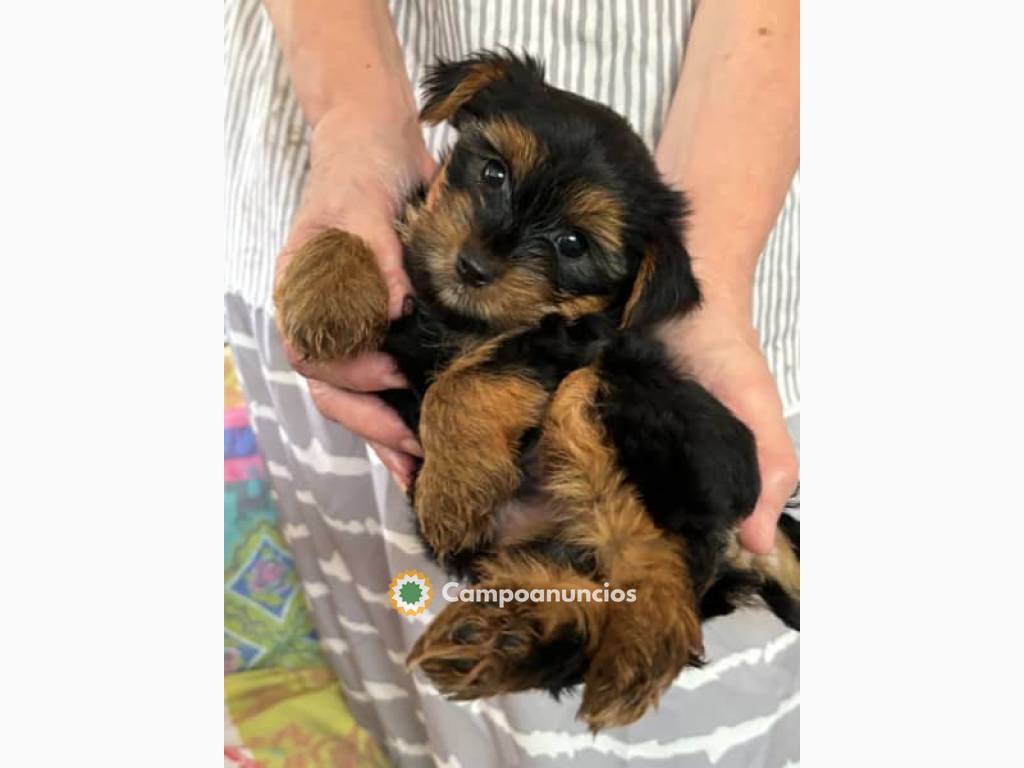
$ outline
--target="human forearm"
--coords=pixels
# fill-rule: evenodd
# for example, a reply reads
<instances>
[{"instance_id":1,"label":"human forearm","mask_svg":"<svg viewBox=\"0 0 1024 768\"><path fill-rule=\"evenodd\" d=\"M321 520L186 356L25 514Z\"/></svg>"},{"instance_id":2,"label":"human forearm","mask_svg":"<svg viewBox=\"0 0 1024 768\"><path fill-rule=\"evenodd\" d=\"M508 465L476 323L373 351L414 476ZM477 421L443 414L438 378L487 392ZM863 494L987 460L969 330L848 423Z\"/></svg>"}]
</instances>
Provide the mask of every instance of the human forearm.
<instances>
[{"instance_id":1,"label":"human forearm","mask_svg":"<svg viewBox=\"0 0 1024 768\"><path fill-rule=\"evenodd\" d=\"M657 164L668 181L686 192L694 208L686 241L707 303L749 320L752 279L757 260L780 209L799 161L799 0L715 0L700 4L692 28L680 79L656 153Z\"/></svg>"},{"instance_id":2,"label":"human forearm","mask_svg":"<svg viewBox=\"0 0 1024 768\"><path fill-rule=\"evenodd\" d=\"M316 126L324 115L330 112L361 121L379 119L397 127L416 126L416 107L401 51L386 2L377 0L265 0L298 100L310 125Z\"/></svg>"}]
</instances>

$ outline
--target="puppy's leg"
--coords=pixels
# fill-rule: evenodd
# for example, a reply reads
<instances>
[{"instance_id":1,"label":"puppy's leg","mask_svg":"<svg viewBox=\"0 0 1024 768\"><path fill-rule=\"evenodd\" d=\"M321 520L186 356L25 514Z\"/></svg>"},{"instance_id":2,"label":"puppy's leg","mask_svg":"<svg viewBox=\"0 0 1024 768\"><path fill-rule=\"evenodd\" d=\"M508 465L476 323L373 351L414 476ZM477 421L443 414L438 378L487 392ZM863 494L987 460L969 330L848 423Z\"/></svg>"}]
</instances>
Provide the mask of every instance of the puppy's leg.
<instances>
[{"instance_id":1,"label":"puppy's leg","mask_svg":"<svg viewBox=\"0 0 1024 768\"><path fill-rule=\"evenodd\" d=\"M362 239L352 234L330 228L303 245L289 262L275 289L274 298L280 327L286 340L302 359L325 360L352 356L379 348L388 325L388 293L373 253Z\"/></svg>"},{"instance_id":2,"label":"puppy's leg","mask_svg":"<svg viewBox=\"0 0 1024 768\"><path fill-rule=\"evenodd\" d=\"M588 601L511 601L515 590L556 590L560 593L579 590L590 591L602 587L569 567L534 552L504 552L481 563L481 580L472 586L480 600L454 603L446 607L414 645L408 660L409 666L419 666L441 692L454 699L469 699L536 688L546 689L555 695L581 681L605 620L605 605Z\"/></svg>"},{"instance_id":3,"label":"puppy's leg","mask_svg":"<svg viewBox=\"0 0 1024 768\"><path fill-rule=\"evenodd\" d=\"M800 629L800 615L799 521L784 513L779 522L772 551L763 555L755 555L742 547L735 534L730 538L723 561L719 567L714 581L701 598L701 618L705 619L730 613L737 608L757 604L759 598L791 629Z\"/></svg>"},{"instance_id":4,"label":"puppy's leg","mask_svg":"<svg viewBox=\"0 0 1024 768\"><path fill-rule=\"evenodd\" d=\"M513 496L521 480L517 463L519 443L525 432L539 423L549 396L545 388L523 372L487 368L487 358L493 348L489 347L464 355L437 377L426 393L422 406L419 430L425 458L413 484L412 499L421 533L439 561L459 552L475 549L487 543L494 533L492 515L495 509Z\"/></svg>"},{"instance_id":5,"label":"puppy's leg","mask_svg":"<svg viewBox=\"0 0 1024 768\"><path fill-rule=\"evenodd\" d=\"M755 444L751 431L709 392L692 379L679 375L659 342L639 334L621 333L604 353L600 362L602 389L597 398L603 422L630 481L637 487L649 512L660 527L673 532L702 539L718 535L718 540L752 511L761 490Z\"/></svg>"},{"instance_id":6,"label":"puppy's leg","mask_svg":"<svg viewBox=\"0 0 1024 768\"><path fill-rule=\"evenodd\" d=\"M657 700L686 664L698 664L703 648L695 597L680 538L658 530L618 464L618 459L600 422L595 404L601 382L593 367L572 372L559 387L546 414L541 435L542 460L548 488L567 523L566 541L594 554L597 572L615 589L635 590L635 601L605 603L605 620L598 637L590 639L593 646L580 713L593 730L634 722Z\"/></svg>"}]
</instances>

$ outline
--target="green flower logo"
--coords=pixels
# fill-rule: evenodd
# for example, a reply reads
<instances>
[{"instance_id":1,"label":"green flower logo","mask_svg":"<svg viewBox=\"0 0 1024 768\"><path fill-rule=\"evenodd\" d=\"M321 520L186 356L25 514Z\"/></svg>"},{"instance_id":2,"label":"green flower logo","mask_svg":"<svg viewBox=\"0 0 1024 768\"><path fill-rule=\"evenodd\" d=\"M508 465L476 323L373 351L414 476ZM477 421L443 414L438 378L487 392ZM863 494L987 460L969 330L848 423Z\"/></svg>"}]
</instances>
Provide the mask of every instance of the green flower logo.
<instances>
[{"instance_id":1,"label":"green flower logo","mask_svg":"<svg viewBox=\"0 0 1024 768\"><path fill-rule=\"evenodd\" d=\"M417 571L406 571L397 575L390 583L388 593L391 604L400 613L409 617L418 615L424 612L431 602L432 596L432 589L429 579Z\"/></svg>"}]
</instances>

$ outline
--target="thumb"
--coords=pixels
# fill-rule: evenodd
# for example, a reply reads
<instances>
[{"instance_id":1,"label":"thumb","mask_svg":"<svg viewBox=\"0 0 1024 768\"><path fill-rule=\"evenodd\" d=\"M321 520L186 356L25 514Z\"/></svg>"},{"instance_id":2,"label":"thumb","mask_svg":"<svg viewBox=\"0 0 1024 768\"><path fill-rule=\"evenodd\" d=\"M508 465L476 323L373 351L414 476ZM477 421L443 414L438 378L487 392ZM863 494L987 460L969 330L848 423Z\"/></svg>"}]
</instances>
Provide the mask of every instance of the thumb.
<instances>
[{"instance_id":1,"label":"thumb","mask_svg":"<svg viewBox=\"0 0 1024 768\"><path fill-rule=\"evenodd\" d=\"M413 293L411 283L404 269L402 245L393 230L374 233L367 241L375 255L388 293L388 315L391 320L402 316L405 298Z\"/></svg>"},{"instance_id":2,"label":"thumb","mask_svg":"<svg viewBox=\"0 0 1024 768\"><path fill-rule=\"evenodd\" d=\"M751 515L741 524L739 534L741 544L747 549L757 554L767 554L773 549L778 520L786 504L796 487L799 474L798 461L791 441L783 426L781 434L774 430L765 435L758 434L758 460L762 486L759 498Z\"/></svg>"}]
</instances>

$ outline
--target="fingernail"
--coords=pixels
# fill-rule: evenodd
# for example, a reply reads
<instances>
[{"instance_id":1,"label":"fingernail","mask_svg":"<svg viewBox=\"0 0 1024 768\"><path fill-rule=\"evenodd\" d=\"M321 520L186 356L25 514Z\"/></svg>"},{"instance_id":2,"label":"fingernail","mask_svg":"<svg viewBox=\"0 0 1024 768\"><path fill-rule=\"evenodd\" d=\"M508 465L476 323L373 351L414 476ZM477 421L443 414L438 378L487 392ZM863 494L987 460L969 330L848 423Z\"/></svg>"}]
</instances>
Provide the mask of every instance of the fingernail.
<instances>
[{"instance_id":1,"label":"fingernail","mask_svg":"<svg viewBox=\"0 0 1024 768\"><path fill-rule=\"evenodd\" d=\"M405 389L409 387L407 379L399 372L395 371L384 375L382 378L382 383L389 389Z\"/></svg>"},{"instance_id":2,"label":"fingernail","mask_svg":"<svg viewBox=\"0 0 1024 768\"><path fill-rule=\"evenodd\" d=\"M423 458L423 453L422 449L417 440L411 438L407 438L400 442L400 448L406 453Z\"/></svg>"}]
</instances>

